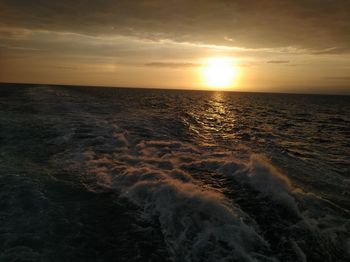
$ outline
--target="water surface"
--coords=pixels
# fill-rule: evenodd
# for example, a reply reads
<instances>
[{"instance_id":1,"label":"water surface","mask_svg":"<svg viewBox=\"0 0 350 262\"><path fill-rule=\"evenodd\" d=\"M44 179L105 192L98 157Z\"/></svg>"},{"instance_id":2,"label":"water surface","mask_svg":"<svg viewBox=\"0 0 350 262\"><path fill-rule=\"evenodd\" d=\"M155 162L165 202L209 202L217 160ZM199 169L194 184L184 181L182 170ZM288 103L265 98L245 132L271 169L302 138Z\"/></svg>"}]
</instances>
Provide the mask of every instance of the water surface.
<instances>
[{"instance_id":1,"label":"water surface","mask_svg":"<svg viewBox=\"0 0 350 262\"><path fill-rule=\"evenodd\" d=\"M349 260L350 230L350 178L350 96L330 96L158 90L26 85L4 85L0 89L0 261L264 261L345 261Z\"/></svg>"}]
</instances>

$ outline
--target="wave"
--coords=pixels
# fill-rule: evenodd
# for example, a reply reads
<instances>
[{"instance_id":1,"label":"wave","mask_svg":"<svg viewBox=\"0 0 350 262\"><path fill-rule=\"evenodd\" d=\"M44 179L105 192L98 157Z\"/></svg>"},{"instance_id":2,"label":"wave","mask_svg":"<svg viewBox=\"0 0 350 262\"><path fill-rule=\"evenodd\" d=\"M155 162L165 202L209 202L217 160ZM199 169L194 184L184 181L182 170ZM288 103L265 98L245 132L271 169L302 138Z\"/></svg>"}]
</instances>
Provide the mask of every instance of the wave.
<instances>
[{"instance_id":1,"label":"wave","mask_svg":"<svg viewBox=\"0 0 350 262\"><path fill-rule=\"evenodd\" d=\"M77 170L84 175L86 186L91 190L113 190L141 208L143 219L156 221L159 225L168 249L174 261L223 261L227 260L252 261L305 261L306 257L310 258L310 253L307 249L309 244L311 248L322 247L330 257L345 257L349 254L337 255L337 252L346 250L345 238L349 238L349 219L335 219L340 214L327 206L322 198L305 192L292 184L291 180L261 155L252 155L248 163L235 158L230 151L197 146L179 141L159 140L142 140L134 136L114 123L103 121L90 125L90 137L73 138L80 135L76 133L64 138L69 147L66 152L57 156L56 162L62 164L71 170ZM317 255L311 255L313 259L318 259ZM279 232L280 236L270 236ZM74 132L80 132L77 127Z\"/></svg>"}]
</instances>

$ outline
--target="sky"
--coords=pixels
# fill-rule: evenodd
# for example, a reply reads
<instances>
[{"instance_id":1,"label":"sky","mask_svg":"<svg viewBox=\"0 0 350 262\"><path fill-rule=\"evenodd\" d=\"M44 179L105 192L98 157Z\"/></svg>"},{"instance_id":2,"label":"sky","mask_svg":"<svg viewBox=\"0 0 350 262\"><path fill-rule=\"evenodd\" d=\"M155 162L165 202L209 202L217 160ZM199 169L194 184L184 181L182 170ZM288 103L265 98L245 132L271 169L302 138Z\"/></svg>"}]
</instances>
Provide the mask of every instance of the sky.
<instances>
[{"instance_id":1,"label":"sky","mask_svg":"<svg viewBox=\"0 0 350 262\"><path fill-rule=\"evenodd\" d=\"M0 82L111 86L124 87L174 88L195 89L219 89L243 91L350 94L350 0L344 0L142 0L49 0L0 0Z\"/></svg>"}]
</instances>

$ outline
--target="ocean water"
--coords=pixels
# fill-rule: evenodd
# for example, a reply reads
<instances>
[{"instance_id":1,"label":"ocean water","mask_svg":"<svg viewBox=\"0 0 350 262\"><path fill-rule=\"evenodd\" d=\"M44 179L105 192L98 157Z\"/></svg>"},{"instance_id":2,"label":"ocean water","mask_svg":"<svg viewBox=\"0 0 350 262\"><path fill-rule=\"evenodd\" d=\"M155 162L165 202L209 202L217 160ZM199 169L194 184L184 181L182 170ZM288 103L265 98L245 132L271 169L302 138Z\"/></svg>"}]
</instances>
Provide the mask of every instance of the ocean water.
<instances>
[{"instance_id":1,"label":"ocean water","mask_svg":"<svg viewBox=\"0 0 350 262\"><path fill-rule=\"evenodd\" d=\"M0 261L350 261L350 96L332 96L159 90L30 85L11 85L1 84L0 89Z\"/></svg>"}]
</instances>

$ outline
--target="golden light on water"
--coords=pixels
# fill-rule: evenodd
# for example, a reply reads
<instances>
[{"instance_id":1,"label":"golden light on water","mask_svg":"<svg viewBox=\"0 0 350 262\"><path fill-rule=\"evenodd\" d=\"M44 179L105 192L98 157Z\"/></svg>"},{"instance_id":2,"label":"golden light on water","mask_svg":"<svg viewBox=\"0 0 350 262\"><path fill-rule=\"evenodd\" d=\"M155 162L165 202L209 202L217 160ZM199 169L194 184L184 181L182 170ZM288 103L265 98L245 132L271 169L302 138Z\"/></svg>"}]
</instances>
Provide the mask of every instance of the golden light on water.
<instances>
[{"instance_id":1,"label":"golden light on water","mask_svg":"<svg viewBox=\"0 0 350 262\"><path fill-rule=\"evenodd\" d=\"M238 72L238 68L233 58L227 57L214 57L209 59L205 62L205 66L202 69L202 75L206 86L211 88L226 89L231 87L235 85L237 80Z\"/></svg>"}]
</instances>

